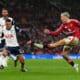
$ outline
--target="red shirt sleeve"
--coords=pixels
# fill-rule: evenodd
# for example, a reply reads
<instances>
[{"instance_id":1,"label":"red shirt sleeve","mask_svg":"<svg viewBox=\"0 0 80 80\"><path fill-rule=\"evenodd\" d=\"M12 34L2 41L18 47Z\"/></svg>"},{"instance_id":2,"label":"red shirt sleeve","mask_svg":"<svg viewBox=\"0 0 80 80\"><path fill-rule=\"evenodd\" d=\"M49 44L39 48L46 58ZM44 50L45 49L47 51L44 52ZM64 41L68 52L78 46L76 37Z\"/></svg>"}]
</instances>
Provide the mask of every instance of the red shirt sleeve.
<instances>
[{"instance_id":1,"label":"red shirt sleeve","mask_svg":"<svg viewBox=\"0 0 80 80\"><path fill-rule=\"evenodd\" d=\"M78 26L80 27L80 21L74 19L73 21L72 19L73 23L74 23Z\"/></svg>"},{"instance_id":2,"label":"red shirt sleeve","mask_svg":"<svg viewBox=\"0 0 80 80\"><path fill-rule=\"evenodd\" d=\"M62 24L59 29L58 29L55 31L51 31L50 34L52 35L56 35L60 34L63 30L64 29L64 25Z\"/></svg>"}]
</instances>

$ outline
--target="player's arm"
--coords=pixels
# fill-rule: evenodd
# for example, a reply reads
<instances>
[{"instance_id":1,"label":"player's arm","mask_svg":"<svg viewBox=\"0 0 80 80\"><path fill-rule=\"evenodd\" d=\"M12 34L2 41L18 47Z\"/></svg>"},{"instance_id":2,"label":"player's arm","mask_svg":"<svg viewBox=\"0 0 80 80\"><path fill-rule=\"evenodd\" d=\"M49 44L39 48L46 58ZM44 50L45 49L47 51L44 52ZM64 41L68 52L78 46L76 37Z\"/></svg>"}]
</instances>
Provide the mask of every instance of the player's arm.
<instances>
[{"instance_id":1,"label":"player's arm","mask_svg":"<svg viewBox=\"0 0 80 80\"><path fill-rule=\"evenodd\" d=\"M24 31L21 32L25 37L28 45L32 43L31 39L28 34Z\"/></svg>"},{"instance_id":2,"label":"player's arm","mask_svg":"<svg viewBox=\"0 0 80 80\"><path fill-rule=\"evenodd\" d=\"M79 26L80 29L80 21L76 20L73 20L74 23L78 26Z\"/></svg>"},{"instance_id":3,"label":"player's arm","mask_svg":"<svg viewBox=\"0 0 80 80\"><path fill-rule=\"evenodd\" d=\"M16 27L18 32L19 32L24 35L26 39L26 43L24 44L28 43L26 44L37 47L39 48L44 46L41 46L43 45L33 42L27 33L19 28L20 27Z\"/></svg>"},{"instance_id":4,"label":"player's arm","mask_svg":"<svg viewBox=\"0 0 80 80\"><path fill-rule=\"evenodd\" d=\"M55 31L51 31L47 29L44 30L44 33L49 34L55 36L53 35L58 35L59 34L63 31L63 27L65 26L61 25L60 28Z\"/></svg>"},{"instance_id":5,"label":"player's arm","mask_svg":"<svg viewBox=\"0 0 80 80\"><path fill-rule=\"evenodd\" d=\"M28 34L24 31L18 27L16 27L17 31L24 35L25 36L26 42L27 44L31 44L32 42Z\"/></svg>"}]
</instances>

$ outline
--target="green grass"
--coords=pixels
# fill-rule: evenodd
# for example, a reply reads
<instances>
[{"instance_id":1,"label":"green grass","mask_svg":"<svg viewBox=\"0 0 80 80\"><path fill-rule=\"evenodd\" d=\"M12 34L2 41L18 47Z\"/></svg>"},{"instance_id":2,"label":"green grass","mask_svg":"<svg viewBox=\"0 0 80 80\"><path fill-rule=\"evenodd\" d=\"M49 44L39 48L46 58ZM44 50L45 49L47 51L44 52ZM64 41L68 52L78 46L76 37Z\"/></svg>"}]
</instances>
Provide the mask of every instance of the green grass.
<instances>
[{"instance_id":1,"label":"green grass","mask_svg":"<svg viewBox=\"0 0 80 80\"><path fill-rule=\"evenodd\" d=\"M36 60L32 59L34 60L26 60L26 67L28 67L30 71L25 73L26 72L20 72L20 64L18 63L19 64L16 68L13 66L13 62L11 60L9 63L9 67L4 69L5 70L0 70L0 80L80 80L80 72L78 73L69 65L63 60ZM80 62L80 60L75 60L75 62L79 64ZM79 68L80 70L80 67Z\"/></svg>"}]
</instances>

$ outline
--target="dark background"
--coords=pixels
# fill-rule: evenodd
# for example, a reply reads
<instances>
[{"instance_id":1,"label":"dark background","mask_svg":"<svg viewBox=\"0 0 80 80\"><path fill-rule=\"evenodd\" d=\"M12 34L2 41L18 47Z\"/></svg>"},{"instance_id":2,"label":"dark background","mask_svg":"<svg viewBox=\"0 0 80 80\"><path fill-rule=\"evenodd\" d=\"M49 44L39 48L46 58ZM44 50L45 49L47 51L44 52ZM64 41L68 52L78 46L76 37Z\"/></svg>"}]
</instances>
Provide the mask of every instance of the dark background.
<instances>
[{"instance_id":1,"label":"dark background","mask_svg":"<svg viewBox=\"0 0 80 80\"><path fill-rule=\"evenodd\" d=\"M23 30L27 32L27 33L34 42L43 43L43 44L45 43L54 42L61 39L65 37L65 34L61 33L59 36L55 36L53 37L49 35L45 35L43 32L44 29L47 28L53 31L57 29L60 25L61 24L60 17L61 12L67 11L71 14L71 18L74 18L80 20L80 1L78 0L0 0L0 12L3 7L7 8L9 11L9 16L13 17L15 21L15 24L22 28ZM48 50L50 49L40 50L38 49L28 45L24 45L26 53L33 53L31 52L43 54L44 53L53 53L57 52L60 53L62 48L63 47L60 47L56 49ZM76 50L74 49L70 52L73 53L79 53L80 47L80 43L77 47L76 45Z\"/></svg>"}]
</instances>

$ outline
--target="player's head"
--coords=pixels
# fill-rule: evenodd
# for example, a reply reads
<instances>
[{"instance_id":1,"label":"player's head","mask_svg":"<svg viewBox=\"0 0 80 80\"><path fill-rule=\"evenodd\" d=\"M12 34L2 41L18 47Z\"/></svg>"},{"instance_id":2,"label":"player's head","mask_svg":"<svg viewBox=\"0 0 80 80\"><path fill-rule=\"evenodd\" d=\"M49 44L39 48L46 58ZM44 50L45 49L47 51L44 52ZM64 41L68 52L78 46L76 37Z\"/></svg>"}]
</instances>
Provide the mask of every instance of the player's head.
<instances>
[{"instance_id":1,"label":"player's head","mask_svg":"<svg viewBox=\"0 0 80 80\"><path fill-rule=\"evenodd\" d=\"M9 13L8 14L8 9L4 8L3 8L1 13L3 17L7 17Z\"/></svg>"},{"instance_id":2,"label":"player's head","mask_svg":"<svg viewBox=\"0 0 80 80\"><path fill-rule=\"evenodd\" d=\"M70 14L68 12L65 12L61 13L61 20L63 24L67 23L70 17Z\"/></svg>"},{"instance_id":3,"label":"player's head","mask_svg":"<svg viewBox=\"0 0 80 80\"><path fill-rule=\"evenodd\" d=\"M8 30L10 30L12 26L12 21L9 19L7 19L5 23L7 31Z\"/></svg>"}]
</instances>

